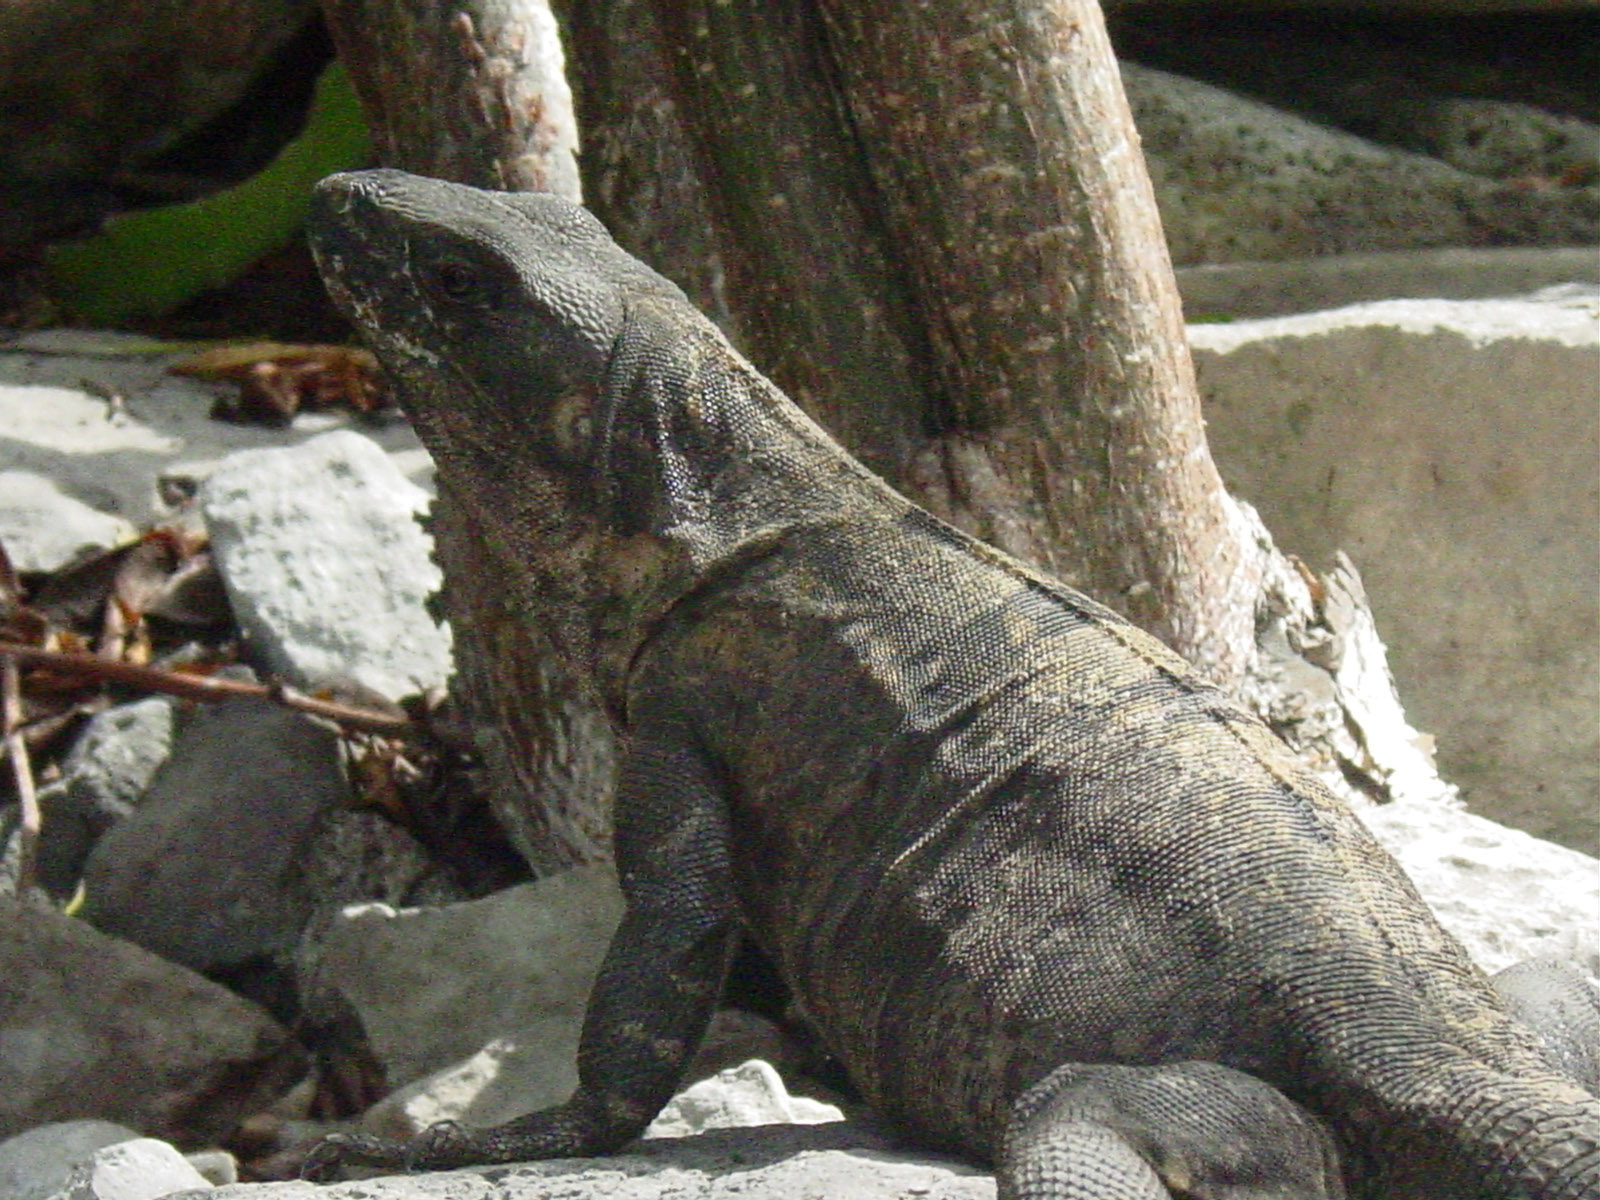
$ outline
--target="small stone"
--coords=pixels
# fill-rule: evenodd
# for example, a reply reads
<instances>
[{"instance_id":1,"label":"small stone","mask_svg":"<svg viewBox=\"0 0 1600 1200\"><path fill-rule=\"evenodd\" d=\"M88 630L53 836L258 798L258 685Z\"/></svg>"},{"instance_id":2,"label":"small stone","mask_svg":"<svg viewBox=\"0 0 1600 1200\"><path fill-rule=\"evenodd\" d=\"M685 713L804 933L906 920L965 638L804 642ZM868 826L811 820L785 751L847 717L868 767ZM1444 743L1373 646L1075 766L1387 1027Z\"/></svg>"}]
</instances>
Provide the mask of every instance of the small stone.
<instances>
[{"instance_id":1,"label":"small stone","mask_svg":"<svg viewBox=\"0 0 1600 1200\"><path fill-rule=\"evenodd\" d=\"M171 1144L151 1138L135 1138L95 1151L90 1161L75 1170L64 1187L52 1196L50 1200L157 1200L181 1189L209 1186L209 1182Z\"/></svg>"},{"instance_id":2,"label":"small stone","mask_svg":"<svg viewBox=\"0 0 1600 1200\"><path fill-rule=\"evenodd\" d=\"M14 569L22 573L46 573L56 571L86 556L133 540L138 531L126 520L99 510L59 490L55 482L28 470L0 470L0 540Z\"/></svg>"},{"instance_id":3,"label":"small stone","mask_svg":"<svg viewBox=\"0 0 1600 1200\"><path fill-rule=\"evenodd\" d=\"M51 1123L35 1127L0 1143L0 1196L10 1200L43 1200L63 1187L75 1169L90 1160L97 1150L139 1137L138 1132L123 1125L101 1120L86 1119Z\"/></svg>"}]
</instances>

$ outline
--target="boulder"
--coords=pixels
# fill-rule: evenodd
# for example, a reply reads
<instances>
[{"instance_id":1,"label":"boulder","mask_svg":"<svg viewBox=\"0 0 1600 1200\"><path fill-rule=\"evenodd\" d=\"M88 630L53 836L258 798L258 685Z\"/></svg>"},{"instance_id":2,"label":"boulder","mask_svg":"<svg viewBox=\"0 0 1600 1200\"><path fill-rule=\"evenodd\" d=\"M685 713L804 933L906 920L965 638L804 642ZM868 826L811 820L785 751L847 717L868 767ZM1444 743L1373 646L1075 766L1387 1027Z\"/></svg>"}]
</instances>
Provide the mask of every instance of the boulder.
<instances>
[{"instance_id":1,"label":"boulder","mask_svg":"<svg viewBox=\"0 0 1600 1200\"><path fill-rule=\"evenodd\" d=\"M285 1030L254 1005L191 972L70 918L11 900L0 900L0 977L14 984L0 989L0 1138L43 1124L86 1117L112 1121L183 1144L211 1142L293 1083L304 1069L304 1057Z\"/></svg>"},{"instance_id":2,"label":"boulder","mask_svg":"<svg viewBox=\"0 0 1600 1200\"><path fill-rule=\"evenodd\" d=\"M177 733L171 755L156 773L138 809L101 837L87 860L83 917L95 926L197 971L223 968L270 956L288 958L313 907L300 868L320 813L348 801L334 731L308 718L262 700L240 699L188 709Z\"/></svg>"},{"instance_id":3,"label":"boulder","mask_svg":"<svg viewBox=\"0 0 1600 1200\"><path fill-rule=\"evenodd\" d=\"M1427 156L1386 148L1212 86L1126 61L1121 74L1146 156L1173 262L1183 265L1448 246L1585 244L1600 236L1600 191L1594 188L1529 189L1472 175Z\"/></svg>"},{"instance_id":4,"label":"boulder","mask_svg":"<svg viewBox=\"0 0 1600 1200\"><path fill-rule=\"evenodd\" d=\"M1323 570L1344 550L1361 572L1408 718L1436 738L1440 771L1478 812L1595 853L1594 797L1600 792L1600 740L1593 681L1600 666L1600 559L1594 554L1600 499L1593 452L1600 438L1600 292L1591 284L1548 289L1528 297L1464 301L1394 300L1278 318L1189 326L1211 447L1230 491L1255 506L1282 549Z\"/></svg>"},{"instance_id":5,"label":"boulder","mask_svg":"<svg viewBox=\"0 0 1600 1200\"><path fill-rule=\"evenodd\" d=\"M382 904L353 906L325 931L315 972L317 986L336 989L357 1015L393 1087L454 1066L500 1039L514 1039L518 1060L518 1112L564 1099L576 1084L575 1059L578 1033L588 992L621 911L621 899L611 870L594 866L571 870L477 900L437 907L397 910ZM491 1052L496 1061L509 1053L502 1045Z\"/></svg>"},{"instance_id":6,"label":"boulder","mask_svg":"<svg viewBox=\"0 0 1600 1200\"><path fill-rule=\"evenodd\" d=\"M154 772L170 750L175 703L169 697L159 696L109 708L91 718L62 762L60 778L45 784L37 793L42 818L37 860L40 883L60 901L69 898L78 886L87 858L99 837L116 822L130 813ZM0 830L7 828L7 821L0 821Z\"/></svg>"}]
</instances>

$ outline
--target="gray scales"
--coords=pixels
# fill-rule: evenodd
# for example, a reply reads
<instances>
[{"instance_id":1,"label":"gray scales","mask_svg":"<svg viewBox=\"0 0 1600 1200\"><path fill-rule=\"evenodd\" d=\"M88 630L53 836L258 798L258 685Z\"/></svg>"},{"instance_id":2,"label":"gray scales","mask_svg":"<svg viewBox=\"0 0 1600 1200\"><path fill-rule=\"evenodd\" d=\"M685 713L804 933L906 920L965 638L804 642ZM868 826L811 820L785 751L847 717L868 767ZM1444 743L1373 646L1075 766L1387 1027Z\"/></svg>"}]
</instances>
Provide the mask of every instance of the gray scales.
<instances>
[{"instance_id":1,"label":"gray scales","mask_svg":"<svg viewBox=\"0 0 1600 1200\"><path fill-rule=\"evenodd\" d=\"M528 609L594 681L627 747L615 810L615 846L627 907L590 999L571 1100L488 1131L438 1125L407 1146L352 1134L322 1142L306 1165L315 1178L346 1162L426 1168L608 1153L637 1135L675 1090L710 1015L740 930L772 958L811 1024L871 1105L924 1142L992 1161L1008 1200L1369 1197L1390 1200L1600 1199L1600 1105L1537 1034L1517 1022L1362 825L1261 725L1164 647L1110 611L934 519L873 477L736 353L675 287L622 251L584 210L549 196L488 193L386 170L331 177L318 188L310 236L329 290L376 350L456 502L470 506Z\"/></svg>"}]
</instances>

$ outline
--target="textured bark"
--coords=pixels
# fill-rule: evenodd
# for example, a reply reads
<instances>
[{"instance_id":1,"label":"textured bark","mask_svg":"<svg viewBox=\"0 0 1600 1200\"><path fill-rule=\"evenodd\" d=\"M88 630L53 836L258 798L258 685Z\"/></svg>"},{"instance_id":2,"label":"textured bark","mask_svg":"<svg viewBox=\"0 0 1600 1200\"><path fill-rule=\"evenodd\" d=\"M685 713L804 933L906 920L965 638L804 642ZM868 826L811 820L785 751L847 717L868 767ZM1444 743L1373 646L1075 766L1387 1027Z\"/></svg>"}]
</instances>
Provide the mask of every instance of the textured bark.
<instances>
[{"instance_id":1,"label":"textured bark","mask_svg":"<svg viewBox=\"0 0 1600 1200\"><path fill-rule=\"evenodd\" d=\"M550 191L578 200L576 137L558 34L547 3L535 0L324 0L324 16L363 104L381 162L419 173L498 190Z\"/></svg>"},{"instance_id":2,"label":"textured bark","mask_svg":"<svg viewBox=\"0 0 1600 1200\"><path fill-rule=\"evenodd\" d=\"M615 771L614 742L607 719L581 681L543 635L527 598L508 590L505 581L516 576L512 566L495 562L488 542L466 508L453 503L441 483L440 497L428 526L435 539L435 556L446 578L440 595L453 629L456 667L450 695L483 768L490 804L512 842L538 876L609 857L609 818Z\"/></svg>"},{"instance_id":3,"label":"textured bark","mask_svg":"<svg viewBox=\"0 0 1600 1200\"><path fill-rule=\"evenodd\" d=\"M1237 682L1252 657L1254 596L1261 566L1234 535L1233 511L1208 452L1181 312L1153 194L1099 9L1094 0L969 0L939 5L937 16L904 5L819 0L859 140L871 164L896 252L909 266L933 357L945 436L928 447L921 482L932 498L945 488L946 507L988 537L1125 610L1214 676ZM993 497L990 480L1003 481L1010 496Z\"/></svg>"},{"instance_id":4,"label":"textured bark","mask_svg":"<svg viewBox=\"0 0 1600 1200\"><path fill-rule=\"evenodd\" d=\"M872 183L841 115L832 70L816 17L804 4L677 4L651 0L576 0L570 7L575 85L585 137L607 149L583 160L589 202L627 248L685 286L696 302L721 320L755 362L869 465L899 483L925 432L926 388L918 374L919 332L903 279L881 234ZM653 235L652 197L627 186L627 174L662 156L693 163L695 206L709 215L715 242L699 253L721 273L721 293L710 297L676 250ZM640 109L651 104L674 119L658 123L640 119ZM648 78L653 102L639 91L639 79ZM703 245L703 233L683 244Z\"/></svg>"}]
</instances>

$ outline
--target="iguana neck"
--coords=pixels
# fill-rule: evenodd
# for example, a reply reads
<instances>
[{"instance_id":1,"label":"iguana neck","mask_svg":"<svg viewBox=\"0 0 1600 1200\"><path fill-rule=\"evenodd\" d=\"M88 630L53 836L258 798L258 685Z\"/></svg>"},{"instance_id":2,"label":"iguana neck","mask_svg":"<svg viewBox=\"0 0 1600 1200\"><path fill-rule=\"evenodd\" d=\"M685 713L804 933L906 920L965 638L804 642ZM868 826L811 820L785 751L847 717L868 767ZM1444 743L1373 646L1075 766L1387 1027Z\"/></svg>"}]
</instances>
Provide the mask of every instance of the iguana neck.
<instances>
[{"instance_id":1,"label":"iguana neck","mask_svg":"<svg viewBox=\"0 0 1600 1200\"><path fill-rule=\"evenodd\" d=\"M613 677L666 612L705 584L766 555L795 527L863 512L864 491L881 498L891 494L736 353L708 321L685 333L682 309L659 314L647 300L634 307L616 347L595 414L596 482L603 535L611 544L600 552L592 621L603 677Z\"/></svg>"}]
</instances>

